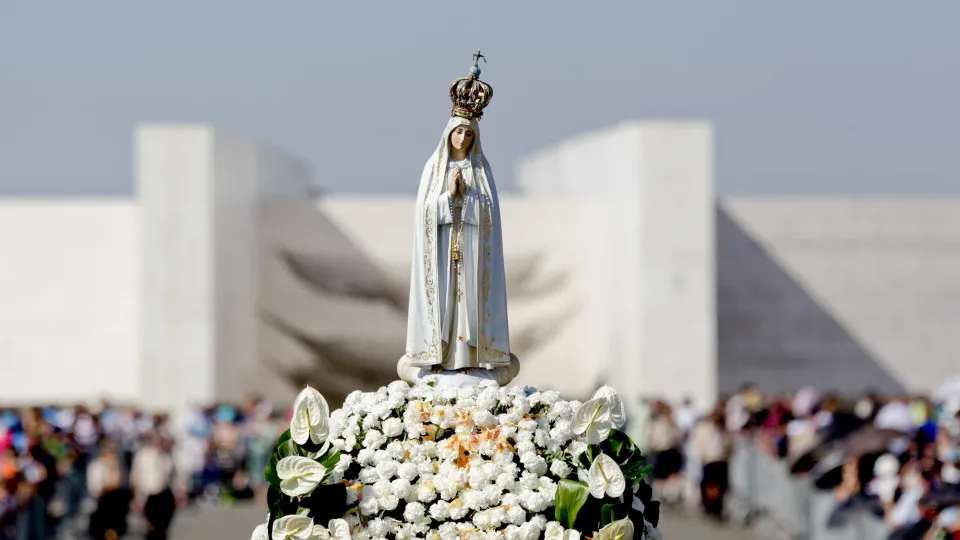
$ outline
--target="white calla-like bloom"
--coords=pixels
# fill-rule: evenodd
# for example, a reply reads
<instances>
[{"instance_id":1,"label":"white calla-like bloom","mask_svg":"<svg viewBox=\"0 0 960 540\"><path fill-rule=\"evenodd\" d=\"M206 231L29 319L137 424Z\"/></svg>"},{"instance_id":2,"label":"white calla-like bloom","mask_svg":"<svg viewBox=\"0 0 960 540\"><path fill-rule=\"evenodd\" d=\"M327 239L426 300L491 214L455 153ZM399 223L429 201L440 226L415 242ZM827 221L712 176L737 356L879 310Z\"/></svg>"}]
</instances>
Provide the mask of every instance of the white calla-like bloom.
<instances>
[{"instance_id":1,"label":"white calla-like bloom","mask_svg":"<svg viewBox=\"0 0 960 540\"><path fill-rule=\"evenodd\" d=\"M325 399L320 392L308 386L300 392L295 401L290 426L291 437L295 443L301 445L306 444L308 440L315 444L321 444L327 441L329 433L329 407Z\"/></svg>"},{"instance_id":2,"label":"white calla-like bloom","mask_svg":"<svg viewBox=\"0 0 960 540\"><path fill-rule=\"evenodd\" d=\"M277 464L276 471L281 481L280 489L285 494L291 497L298 497L306 494L313 490L323 479L327 470L319 463L312 459L300 456L289 456L281 459Z\"/></svg>"},{"instance_id":3,"label":"white calla-like bloom","mask_svg":"<svg viewBox=\"0 0 960 540\"><path fill-rule=\"evenodd\" d=\"M575 413L573 425L573 430L577 435L586 434L586 440L588 444L598 444L608 437L612 424L611 413L608 400L601 398L596 398L588 401L579 406Z\"/></svg>"},{"instance_id":4,"label":"white calla-like bloom","mask_svg":"<svg viewBox=\"0 0 960 540\"><path fill-rule=\"evenodd\" d=\"M271 535L271 540L310 540L314 533L314 526L312 518L307 516L295 515L289 515L277 519L274 522Z\"/></svg>"},{"instance_id":5,"label":"white calla-like bloom","mask_svg":"<svg viewBox=\"0 0 960 540\"><path fill-rule=\"evenodd\" d=\"M312 533L309 540L330 540L332 537L330 531L326 528L321 525L316 525L316 523L313 527Z\"/></svg>"},{"instance_id":6,"label":"white calla-like bloom","mask_svg":"<svg viewBox=\"0 0 960 540\"><path fill-rule=\"evenodd\" d=\"M626 486L625 478L618 464L609 456L605 454L601 454L596 457L589 470L588 475L588 483L591 495L597 498L602 498L606 495L613 498L618 498L624 493Z\"/></svg>"},{"instance_id":7,"label":"white calla-like bloom","mask_svg":"<svg viewBox=\"0 0 960 540\"><path fill-rule=\"evenodd\" d=\"M254 530L252 534L251 540L271 540L269 531L267 523L264 523L257 526Z\"/></svg>"},{"instance_id":8,"label":"white calla-like bloom","mask_svg":"<svg viewBox=\"0 0 960 540\"><path fill-rule=\"evenodd\" d=\"M351 540L350 525L345 519L332 519L328 524L328 528L330 533L330 537L334 540Z\"/></svg>"},{"instance_id":9,"label":"white calla-like bloom","mask_svg":"<svg viewBox=\"0 0 960 540\"><path fill-rule=\"evenodd\" d=\"M598 398L605 399L610 407L611 421L614 428L619 429L623 427L626 423L626 416L624 406L622 400L614 388L604 385L593 394L593 398Z\"/></svg>"},{"instance_id":10,"label":"white calla-like bloom","mask_svg":"<svg viewBox=\"0 0 960 540\"><path fill-rule=\"evenodd\" d=\"M604 527L594 536L594 540L632 540L634 535L634 526L629 517L613 522Z\"/></svg>"}]
</instances>

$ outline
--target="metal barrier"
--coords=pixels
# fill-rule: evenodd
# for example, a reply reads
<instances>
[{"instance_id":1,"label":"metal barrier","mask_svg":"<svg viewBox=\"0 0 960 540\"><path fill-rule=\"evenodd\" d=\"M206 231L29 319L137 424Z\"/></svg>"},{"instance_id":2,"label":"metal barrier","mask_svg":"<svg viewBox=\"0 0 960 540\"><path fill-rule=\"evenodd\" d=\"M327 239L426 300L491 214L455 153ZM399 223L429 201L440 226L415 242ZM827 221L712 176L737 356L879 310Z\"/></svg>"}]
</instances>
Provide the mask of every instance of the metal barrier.
<instances>
[{"instance_id":1,"label":"metal barrier","mask_svg":"<svg viewBox=\"0 0 960 540\"><path fill-rule=\"evenodd\" d=\"M838 504L832 493L820 491L814 488L808 479L792 476L786 463L769 455L758 448L749 440L737 441L730 465L730 506L733 510L733 514L755 528L763 538L791 540L885 540L892 532L880 519L864 510L854 510L849 520L840 526L828 527L828 521Z\"/></svg>"}]
</instances>

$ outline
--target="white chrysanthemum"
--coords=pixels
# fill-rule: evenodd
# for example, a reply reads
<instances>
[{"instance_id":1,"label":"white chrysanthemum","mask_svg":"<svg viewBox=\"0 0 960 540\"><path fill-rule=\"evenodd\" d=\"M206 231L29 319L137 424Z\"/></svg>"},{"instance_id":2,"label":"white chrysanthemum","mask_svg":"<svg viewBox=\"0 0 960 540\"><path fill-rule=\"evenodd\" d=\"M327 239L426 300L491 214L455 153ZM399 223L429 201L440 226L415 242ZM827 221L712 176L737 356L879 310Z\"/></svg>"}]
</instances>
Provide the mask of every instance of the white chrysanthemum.
<instances>
[{"instance_id":1,"label":"white chrysanthemum","mask_svg":"<svg viewBox=\"0 0 960 540\"><path fill-rule=\"evenodd\" d=\"M527 514L523 507L519 505L511 505L507 511L507 516L510 523L516 526L522 525L526 522L526 518Z\"/></svg>"},{"instance_id":2,"label":"white chrysanthemum","mask_svg":"<svg viewBox=\"0 0 960 540\"><path fill-rule=\"evenodd\" d=\"M362 446L366 448L377 449L386 442L386 437L384 437L382 433L376 430L367 431L363 441Z\"/></svg>"},{"instance_id":3,"label":"white chrysanthemum","mask_svg":"<svg viewBox=\"0 0 960 540\"><path fill-rule=\"evenodd\" d=\"M490 429L495 428L498 424L498 419L491 413L485 410L481 410L473 413L473 421L476 426L482 429Z\"/></svg>"},{"instance_id":4,"label":"white chrysanthemum","mask_svg":"<svg viewBox=\"0 0 960 540\"><path fill-rule=\"evenodd\" d=\"M493 526L490 513L487 511L479 511L474 514L472 521L475 526L480 529L483 530L491 529Z\"/></svg>"},{"instance_id":5,"label":"white chrysanthemum","mask_svg":"<svg viewBox=\"0 0 960 540\"><path fill-rule=\"evenodd\" d=\"M556 460L551 463L550 468L550 472L556 476L560 478L565 478L573 472L573 468L568 464L561 460Z\"/></svg>"},{"instance_id":6,"label":"white chrysanthemum","mask_svg":"<svg viewBox=\"0 0 960 540\"><path fill-rule=\"evenodd\" d=\"M453 499L449 504L451 519L454 520L461 520L468 514L470 510L462 499Z\"/></svg>"},{"instance_id":7,"label":"white chrysanthemum","mask_svg":"<svg viewBox=\"0 0 960 540\"><path fill-rule=\"evenodd\" d=\"M299 394L294 403L290 427L291 438L299 445L304 445L309 441L315 444L321 444L327 441L329 434L329 407L322 394L312 387L307 386Z\"/></svg>"},{"instance_id":8,"label":"white chrysanthemum","mask_svg":"<svg viewBox=\"0 0 960 540\"><path fill-rule=\"evenodd\" d=\"M404 479L410 482L416 479L419 473L416 465L409 462L405 462L400 464L398 468L396 473L397 477Z\"/></svg>"},{"instance_id":9,"label":"white chrysanthemum","mask_svg":"<svg viewBox=\"0 0 960 540\"><path fill-rule=\"evenodd\" d=\"M449 502L442 500L440 500L431 505L429 511L432 518L437 521L447 521L450 517L450 513Z\"/></svg>"},{"instance_id":10,"label":"white chrysanthemum","mask_svg":"<svg viewBox=\"0 0 960 540\"><path fill-rule=\"evenodd\" d=\"M384 420L381 427L385 436L391 438L400 436L404 431L404 424L400 418L392 417Z\"/></svg>"},{"instance_id":11,"label":"white chrysanthemum","mask_svg":"<svg viewBox=\"0 0 960 540\"><path fill-rule=\"evenodd\" d=\"M367 529L373 538L385 538L390 531L390 527L387 521L379 518L373 518L367 524Z\"/></svg>"},{"instance_id":12,"label":"white chrysanthemum","mask_svg":"<svg viewBox=\"0 0 960 540\"><path fill-rule=\"evenodd\" d=\"M392 395L397 393L401 397L406 397L407 393L410 391L411 387L407 382L400 380L389 383L387 387L388 393Z\"/></svg>"},{"instance_id":13,"label":"white chrysanthemum","mask_svg":"<svg viewBox=\"0 0 960 540\"><path fill-rule=\"evenodd\" d=\"M386 460L376 464L376 470L380 480L389 480L393 479L397 472L399 465L396 461Z\"/></svg>"},{"instance_id":14,"label":"white chrysanthemum","mask_svg":"<svg viewBox=\"0 0 960 540\"><path fill-rule=\"evenodd\" d=\"M306 494L313 490L323 479L326 474L326 469L319 463L312 459L300 456L288 456L278 461L276 468L277 474L281 481L280 486L281 492L292 497L298 497Z\"/></svg>"},{"instance_id":15,"label":"white chrysanthemum","mask_svg":"<svg viewBox=\"0 0 960 540\"><path fill-rule=\"evenodd\" d=\"M396 478L390 484L392 493L397 497L401 499L406 499L413 490L413 486L408 480L401 478Z\"/></svg>"},{"instance_id":16,"label":"white chrysanthemum","mask_svg":"<svg viewBox=\"0 0 960 540\"><path fill-rule=\"evenodd\" d=\"M591 495L597 498L603 498L604 495L615 498L619 498L624 493L626 485L624 476L619 466L612 458L605 454L599 454L594 461L591 466L588 473L588 481Z\"/></svg>"},{"instance_id":17,"label":"white chrysanthemum","mask_svg":"<svg viewBox=\"0 0 960 540\"><path fill-rule=\"evenodd\" d=\"M437 493L434 487L432 475L421 477L419 482L417 483L416 488L417 500L423 503L430 503L437 499Z\"/></svg>"},{"instance_id":18,"label":"white chrysanthemum","mask_svg":"<svg viewBox=\"0 0 960 540\"><path fill-rule=\"evenodd\" d=\"M374 483L380 479L380 475L376 468L372 467L366 467L361 469L358 475L358 479L361 483L366 484L370 484Z\"/></svg>"},{"instance_id":19,"label":"white chrysanthemum","mask_svg":"<svg viewBox=\"0 0 960 540\"><path fill-rule=\"evenodd\" d=\"M368 431L373 430L380 427L380 421L378 417L372 414L369 414L363 418L361 425L363 429Z\"/></svg>"},{"instance_id":20,"label":"white chrysanthemum","mask_svg":"<svg viewBox=\"0 0 960 540\"><path fill-rule=\"evenodd\" d=\"M380 510L379 503L373 485L365 485L363 488L359 506L361 513L368 516L377 514Z\"/></svg>"}]
</instances>

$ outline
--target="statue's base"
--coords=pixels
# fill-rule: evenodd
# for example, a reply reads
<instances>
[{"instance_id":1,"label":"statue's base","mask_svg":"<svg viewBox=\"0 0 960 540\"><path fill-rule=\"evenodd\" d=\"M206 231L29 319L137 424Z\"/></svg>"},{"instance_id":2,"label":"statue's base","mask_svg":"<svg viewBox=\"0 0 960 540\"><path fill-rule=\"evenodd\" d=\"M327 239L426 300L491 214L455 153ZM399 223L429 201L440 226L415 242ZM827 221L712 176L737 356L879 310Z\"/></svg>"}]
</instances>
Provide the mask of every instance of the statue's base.
<instances>
[{"instance_id":1,"label":"statue's base","mask_svg":"<svg viewBox=\"0 0 960 540\"><path fill-rule=\"evenodd\" d=\"M455 388L477 386L482 382L491 380L497 382L499 386L506 386L516 377L520 369L519 359L511 353L511 361L509 365L499 366L493 369L474 368L467 370L449 370L435 371L432 366L418 366L408 365L406 355L398 361L397 371L400 379L414 385L429 382L435 382L437 388Z\"/></svg>"}]
</instances>

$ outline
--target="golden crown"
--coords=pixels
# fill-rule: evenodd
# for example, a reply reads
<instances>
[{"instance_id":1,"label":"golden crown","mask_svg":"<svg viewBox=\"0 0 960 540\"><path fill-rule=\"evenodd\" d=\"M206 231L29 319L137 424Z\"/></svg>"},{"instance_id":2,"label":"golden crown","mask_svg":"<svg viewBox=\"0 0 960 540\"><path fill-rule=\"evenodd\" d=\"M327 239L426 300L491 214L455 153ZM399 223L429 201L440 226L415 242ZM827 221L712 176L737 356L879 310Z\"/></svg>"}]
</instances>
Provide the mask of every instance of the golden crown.
<instances>
[{"instance_id":1,"label":"golden crown","mask_svg":"<svg viewBox=\"0 0 960 540\"><path fill-rule=\"evenodd\" d=\"M451 115L471 119L481 119L484 109L490 103L493 93L492 86L478 79L481 72L478 61L482 58L486 62L485 58L479 50L473 55L474 63L467 77L463 77L456 80L450 85L450 96L452 103Z\"/></svg>"}]
</instances>

